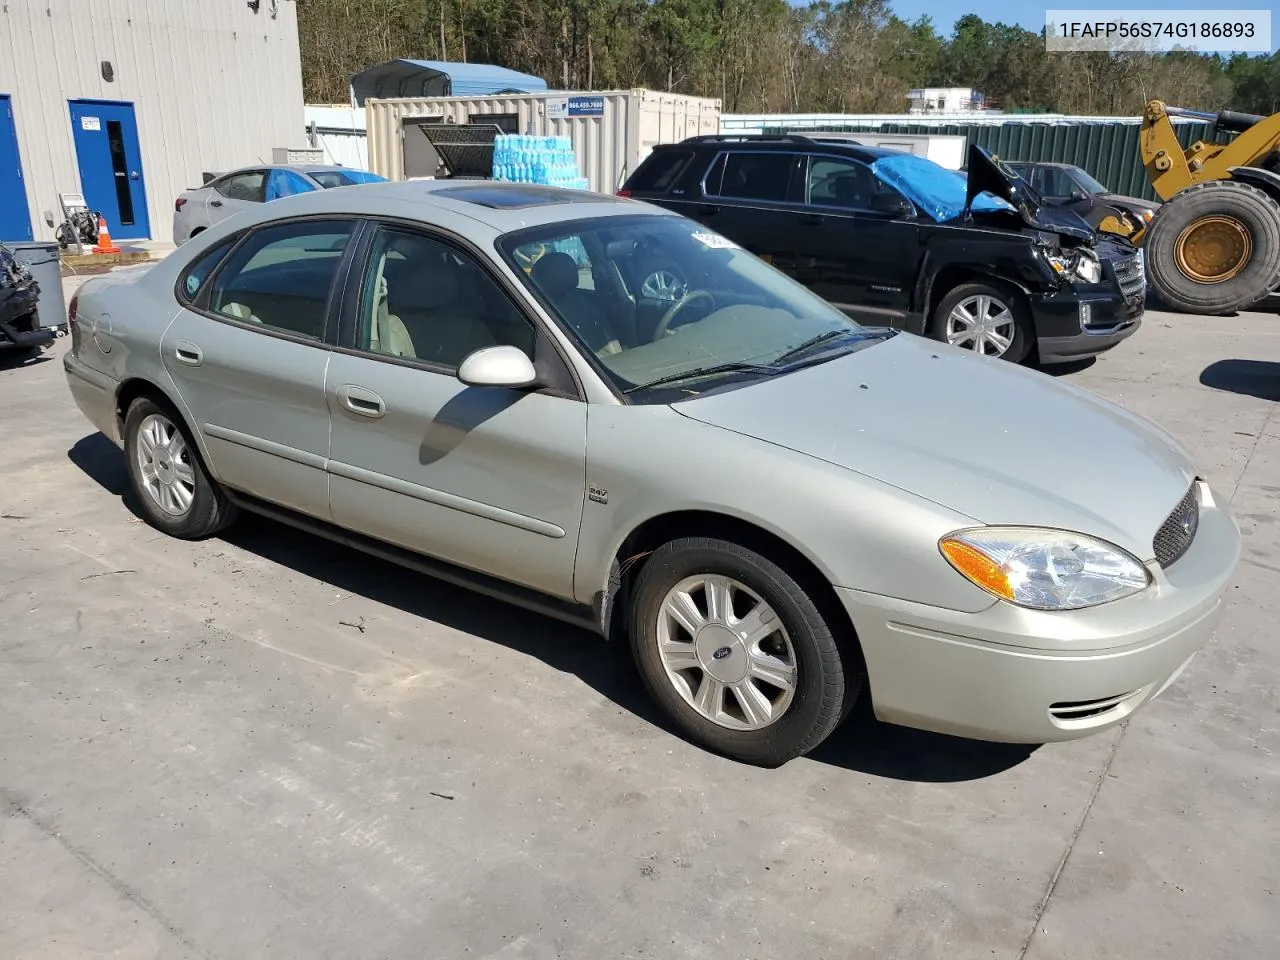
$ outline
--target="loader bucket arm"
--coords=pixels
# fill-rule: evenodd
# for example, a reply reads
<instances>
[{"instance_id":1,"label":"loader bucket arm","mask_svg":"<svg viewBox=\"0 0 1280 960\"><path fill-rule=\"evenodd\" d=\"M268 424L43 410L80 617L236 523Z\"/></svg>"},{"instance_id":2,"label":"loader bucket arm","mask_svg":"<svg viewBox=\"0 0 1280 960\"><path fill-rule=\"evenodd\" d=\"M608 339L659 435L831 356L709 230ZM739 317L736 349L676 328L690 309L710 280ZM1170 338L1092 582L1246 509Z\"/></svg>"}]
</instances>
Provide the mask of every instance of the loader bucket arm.
<instances>
[{"instance_id":1,"label":"loader bucket arm","mask_svg":"<svg viewBox=\"0 0 1280 960\"><path fill-rule=\"evenodd\" d=\"M1231 167L1261 167L1280 150L1280 113L1266 117L1228 112L1212 114L1170 107L1157 99L1147 103L1140 134L1140 147L1142 162L1155 192L1166 202L1185 187L1201 182L1232 179ZM1237 136L1227 144L1198 141L1183 151L1171 121L1172 116L1190 116L1214 123L1217 130L1236 132Z\"/></svg>"}]
</instances>

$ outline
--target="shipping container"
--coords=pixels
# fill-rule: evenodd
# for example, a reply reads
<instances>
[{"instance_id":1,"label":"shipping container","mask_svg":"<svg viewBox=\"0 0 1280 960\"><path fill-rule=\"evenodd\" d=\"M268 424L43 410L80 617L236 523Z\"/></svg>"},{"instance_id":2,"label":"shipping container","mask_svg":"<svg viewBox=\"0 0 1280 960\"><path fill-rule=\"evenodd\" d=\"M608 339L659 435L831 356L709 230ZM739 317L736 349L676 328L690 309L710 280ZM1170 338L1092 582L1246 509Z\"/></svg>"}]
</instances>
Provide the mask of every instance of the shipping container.
<instances>
[{"instance_id":1,"label":"shipping container","mask_svg":"<svg viewBox=\"0 0 1280 960\"><path fill-rule=\"evenodd\" d=\"M419 127L424 123L495 123L504 133L571 137L580 171L595 192L614 192L656 144L676 142L697 135L714 135L719 131L720 101L641 89L593 92L555 92L501 96L368 100L366 106L369 170L393 180L435 177L440 160Z\"/></svg>"}]
</instances>

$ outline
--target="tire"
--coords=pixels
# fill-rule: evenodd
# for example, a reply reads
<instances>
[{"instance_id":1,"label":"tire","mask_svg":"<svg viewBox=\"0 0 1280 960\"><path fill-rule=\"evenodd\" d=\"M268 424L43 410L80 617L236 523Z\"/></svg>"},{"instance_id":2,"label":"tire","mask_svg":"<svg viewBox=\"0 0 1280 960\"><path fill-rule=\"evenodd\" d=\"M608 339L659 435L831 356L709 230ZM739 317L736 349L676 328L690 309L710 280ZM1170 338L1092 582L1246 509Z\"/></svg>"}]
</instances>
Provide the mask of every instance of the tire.
<instances>
[{"instance_id":1,"label":"tire","mask_svg":"<svg viewBox=\"0 0 1280 960\"><path fill-rule=\"evenodd\" d=\"M864 683L860 657L843 658L832 630L811 597L789 573L761 555L733 543L709 538L686 538L667 543L648 556L631 593L630 641L635 662L651 696L684 733L702 746L736 760L762 766L778 766L815 748L839 725ZM764 619L753 642L747 643L728 626L749 631L755 615ZM709 605L712 593L729 601L722 605L732 614L717 617ZM697 627L696 638L669 613L672 597L683 620ZM708 672L712 668L719 672L721 682Z\"/></svg>"},{"instance_id":2,"label":"tire","mask_svg":"<svg viewBox=\"0 0 1280 960\"><path fill-rule=\"evenodd\" d=\"M1020 363L1028 356L1033 338L1033 332L1025 305L1014 289L993 281L964 283L948 292L937 305L930 320L929 334L932 338L984 356ZM968 339L952 339L964 329L959 325L963 322L957 313L953 326L952 315L958 311L978 319L986 304L987 327ZM970 325L967 329L972 333L976 326Z\"/></svg>"},{"instance_id":3,"label":"tire","mask_svg":"<svg viewBox=\"0 0 1280 960\"><path fill-rule=\"evenodd\" d=\"M1261 190L1239 181L1217 181L1187 187L1159 208L1144 240L1147 273L1150 287L1167 306L1186 313L1212 315L1247 309L1265 297L1280 281L1280 203ZM1201 279L1214 276L1213 261L1206 261L1198 277L1182 269L1178 245L1195 223L1211 218L1225 218L1236 225L1219 232L1232 245L1239 228L1247 234L1247 259L1235 274L1216 280Z\"/></svg>"},{"instance_id":4,"label":"tire","mask_svg":"<svg viewBox=\"0 0 1280 960\"><path fill-rule=\"evenodd\" d=\"M221 489L208 475L189 431L179 415L168 406L146 396L133 401L127 412L124 427L124 447L131 486L145 519L154 527L173 537L190 540L204 539L225 528L235 519L237 511Z\"/></svg>"}]
</instances>

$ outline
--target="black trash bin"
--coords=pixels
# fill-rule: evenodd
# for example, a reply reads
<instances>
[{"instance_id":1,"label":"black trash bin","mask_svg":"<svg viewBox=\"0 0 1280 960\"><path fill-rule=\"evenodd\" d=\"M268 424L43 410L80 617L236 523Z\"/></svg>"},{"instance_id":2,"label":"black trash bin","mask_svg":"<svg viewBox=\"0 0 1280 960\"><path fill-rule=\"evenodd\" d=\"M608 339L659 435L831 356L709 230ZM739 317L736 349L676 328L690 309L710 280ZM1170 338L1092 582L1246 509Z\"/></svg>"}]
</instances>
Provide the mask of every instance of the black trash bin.
<instances>
[{"instance_id":1,"label":"black trash bin","mask_svg":"<svg viewBox=\"0 0 1280 960\"><path fill-rule=\"evenodd\" d=\"M4 241L4 246L10 250L17 261L23 264L40 287L38 306L38 322L40 328L65 331L67 320L65 302L63 294L60 261L60 249L58 243L36 241L12 242Z\"/></svg>"}]
</instances>

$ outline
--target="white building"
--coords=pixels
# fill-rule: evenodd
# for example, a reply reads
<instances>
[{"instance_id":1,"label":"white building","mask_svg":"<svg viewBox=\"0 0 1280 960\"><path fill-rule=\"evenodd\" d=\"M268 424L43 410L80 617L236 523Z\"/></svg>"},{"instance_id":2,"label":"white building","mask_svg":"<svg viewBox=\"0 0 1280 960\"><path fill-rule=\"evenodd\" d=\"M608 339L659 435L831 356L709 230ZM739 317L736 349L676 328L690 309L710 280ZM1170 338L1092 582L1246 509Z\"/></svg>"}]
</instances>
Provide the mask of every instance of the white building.
<instances>
[{"instance_id":1,"label":"white building","mask_svg":"<svg viewBox=\"0 0 1280 960\"><path fill-rule=\"evenodd\" d=\"M981 112L989 108L984 95L970 88L923 88L909 90L906 98L910 101L909 114L964 114Z\"/></svg>"},{"instance_id":2,"label":"white building","mask_svg":"<svg viewBox=\"0 0 1280 960\"><path fill-rule=\"evenodd\" d=\"M170 239L174 199L182 190L202 183L202 174L272 159L273 148L305 146L300 58L295 4L288 0L7 0L0 5L0 240L52 239L55 231L45 223L46 210L58 216L60 193L82 193L89 207L104 214L114 240Z\"/></svg>"}]
</instances>

